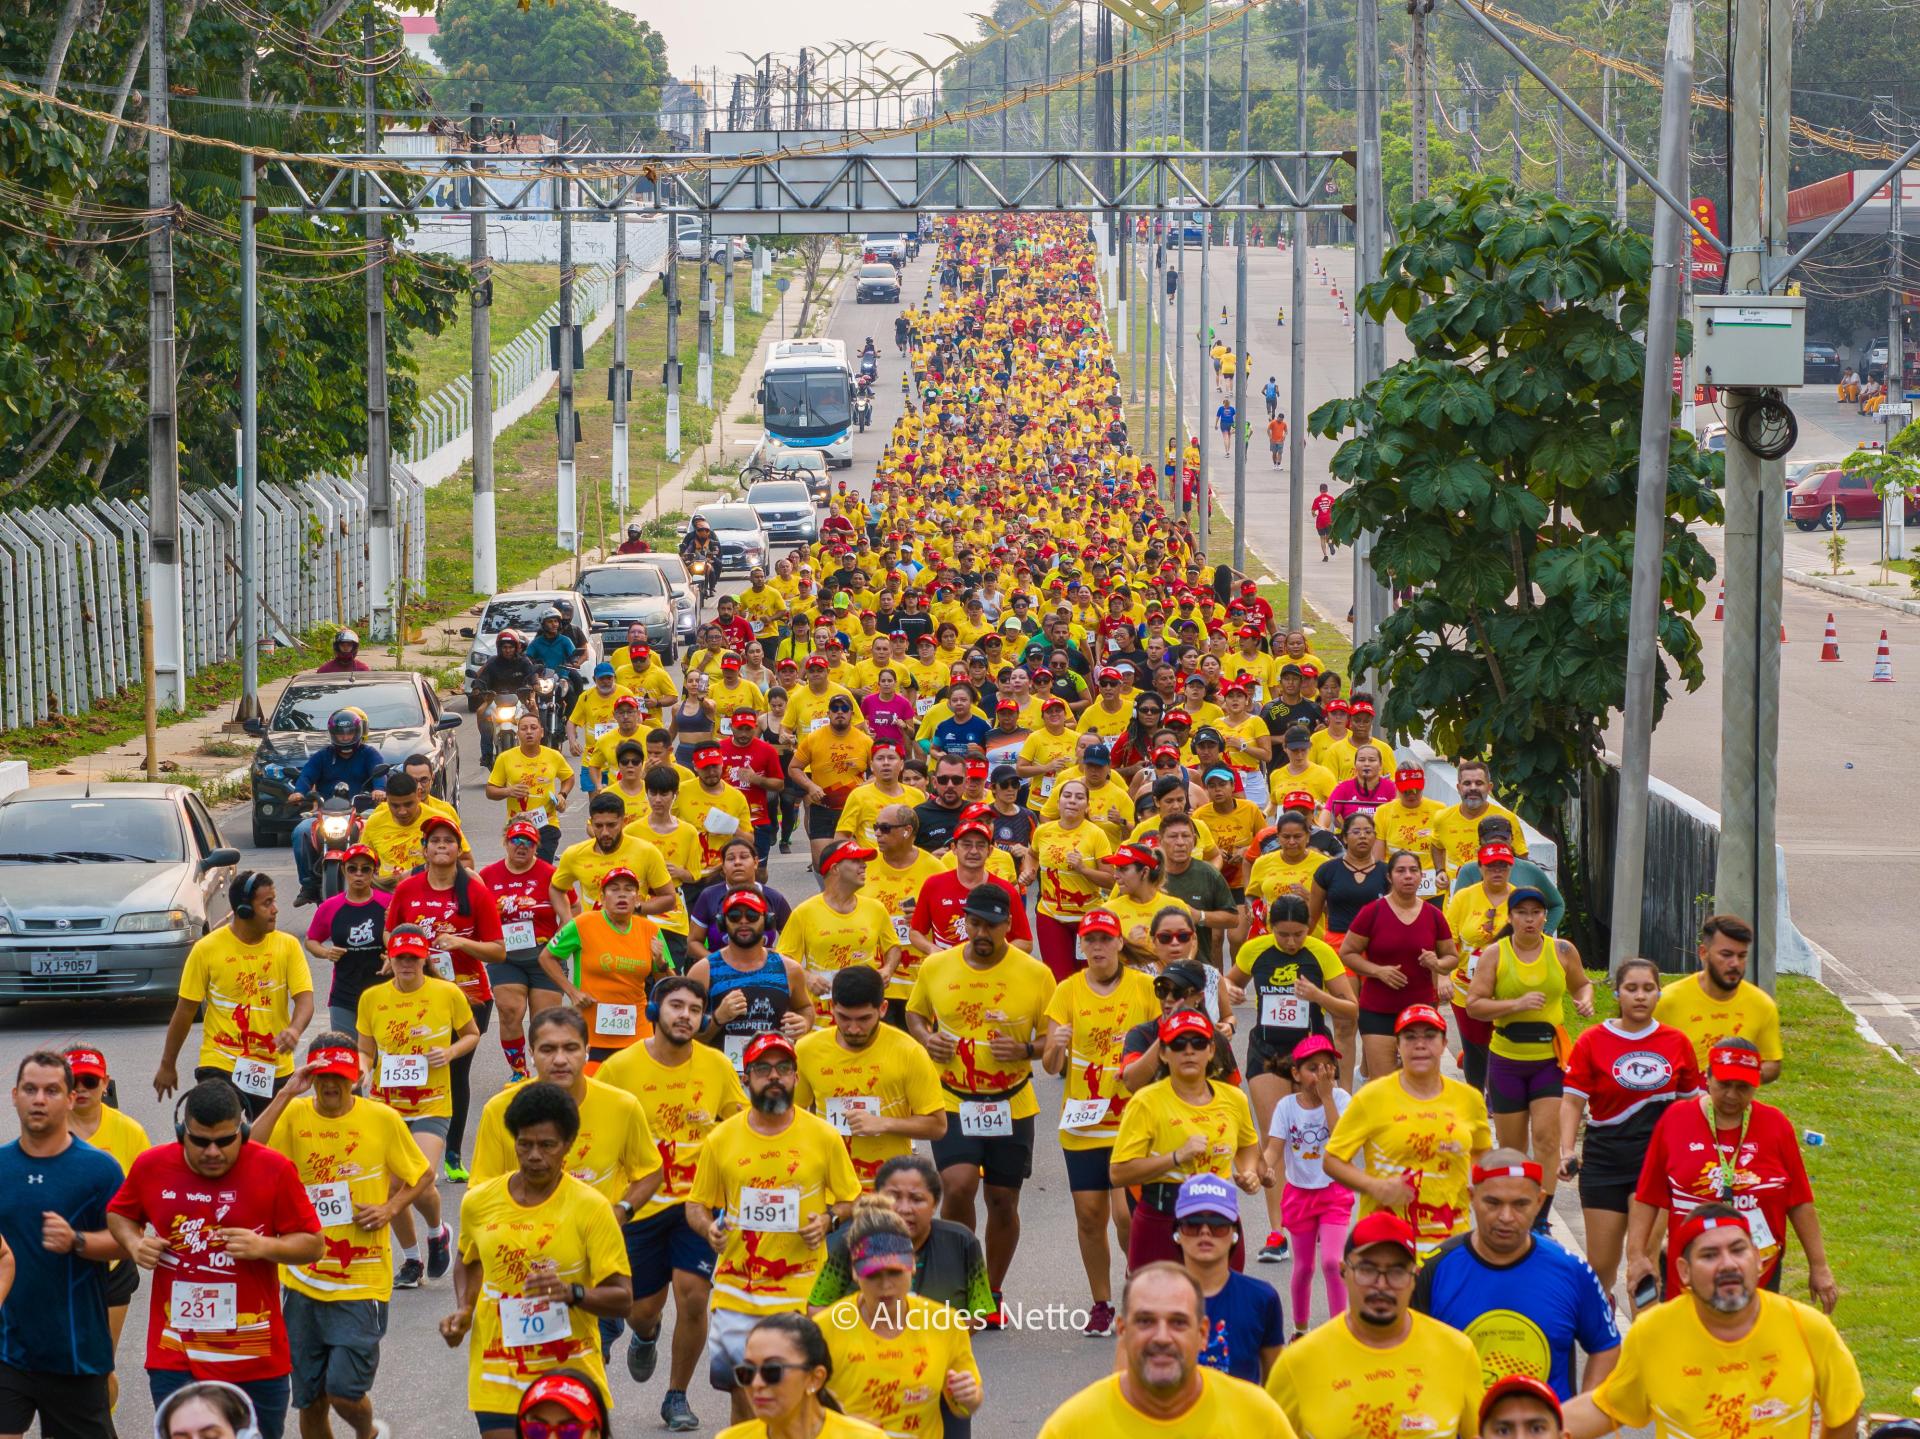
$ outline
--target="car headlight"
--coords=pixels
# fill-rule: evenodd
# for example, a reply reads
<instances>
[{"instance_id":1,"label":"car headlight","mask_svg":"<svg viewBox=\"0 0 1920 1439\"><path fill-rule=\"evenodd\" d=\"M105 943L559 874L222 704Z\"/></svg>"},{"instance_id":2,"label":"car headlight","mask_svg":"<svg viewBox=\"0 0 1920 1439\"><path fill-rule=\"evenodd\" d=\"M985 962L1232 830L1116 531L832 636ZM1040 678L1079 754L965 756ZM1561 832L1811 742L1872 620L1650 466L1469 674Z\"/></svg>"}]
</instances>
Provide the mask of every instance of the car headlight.
<instances>
[{"instance_id":1,"label":"car headlight","mask_svg":"<svg viewBox=\"0 0 1920 1439\"><path fill-rule=\"evenodd\" d=\"M12 923L9 917L0 913L0 934L8 934L12 933Z\"/></svg>"},{"instance_id":2,"label":"car headlight","mask_svg":"<svg viewBox=\"0 0 1920 1439\"><path fill-rule=\"evenodd\" d=\"M169 910L131 913L121 917L115 927L117 933L153 933L184 929L189 925L189 916L186 910L181 908L173 908Z\"/></svg>"}]
</instances>

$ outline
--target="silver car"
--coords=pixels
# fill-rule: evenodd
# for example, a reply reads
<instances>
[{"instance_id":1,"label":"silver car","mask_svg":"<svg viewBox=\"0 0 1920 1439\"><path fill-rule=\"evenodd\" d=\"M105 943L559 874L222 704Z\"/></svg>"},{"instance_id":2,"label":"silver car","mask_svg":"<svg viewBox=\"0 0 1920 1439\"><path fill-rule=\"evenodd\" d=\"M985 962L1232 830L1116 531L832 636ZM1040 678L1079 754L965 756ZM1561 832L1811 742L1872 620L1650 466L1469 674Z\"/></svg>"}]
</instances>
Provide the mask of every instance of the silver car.
<instances>
[{"instance_id":1,"label":"silver car","mask_svg":"<svg viewBox=\"0 0 1920 1439\"><path fill-rule=\"evenodd\" d=\"M820 536L817 515L810 489L803 480L765 480L752 484L745 497L746 504L758 513L771 543L814 543Z\"/></svg>"},{"instance_id":2,"label":"silver car","mask_svg":"<svg viewBox=\"0 0 1920 1439\"><path fill-rule=\"evenodd\" d=\"M768 536L755 509L745 503L722 503L699 506L693 514L707 521L720 542L722 571L746 572L754 566L763 566L768 563L770 547Z\"/></svg>"},{"instance_id":3,"label":"silver car","mask_svg":"<svg viewBox=\"0 0 1920 1439\"><path fill-rule=\"evenodd\" d=\"M176 997L186 956L194 943L228 917L227 886L242 856L224 845L209 810L190 788L175 783L93 783L58 784L16 792L0 802L0 1006L35 998Z\"/></svg>"}]
</instances>

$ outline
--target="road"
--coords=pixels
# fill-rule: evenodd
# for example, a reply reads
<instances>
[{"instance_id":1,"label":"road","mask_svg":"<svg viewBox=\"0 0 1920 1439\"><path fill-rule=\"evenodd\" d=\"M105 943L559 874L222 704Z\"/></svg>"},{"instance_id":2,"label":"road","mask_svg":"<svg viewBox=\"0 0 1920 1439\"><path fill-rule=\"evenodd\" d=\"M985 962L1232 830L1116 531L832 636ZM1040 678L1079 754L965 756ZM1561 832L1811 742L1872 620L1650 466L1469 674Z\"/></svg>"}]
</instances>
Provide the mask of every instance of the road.
<instances>
[{"instance_id":1,"label":"road","mask_svg":"<svg viewBox=\"0 0 1920 1439\"><path fill-rule=\"evenodd\" d=\"M1787 583L1783 591L1787 641L1782 662L1777 836L1787 855L1789 903L1797 927L1834 956L1825 980L1896 1043L1920 1052L1920 981L1915 980L1899 915L1918 916L1911 879L1920 850L1920 809L1888 801L1886 778L1900 772L1920 740L1920 724L1901 684L1870 683L1877 636L1887 630L1897 681L1920 680L1920 618ZM1259 391L1269 375L1278 376L1285 410L1291 334L1275 326L1276 307L1286 304L1292 326L1290 257L1262 248L1249 260L1249 411L1258 418L1247 470L1248 539L1255 569L1285 578L1288 540L1287 471L1270 465L1258 423L1265 418ZM1698 691L1675 698L1653 738L1653 773L1713 809L1719 808L1723 625L1713 623L1711 597L1700 624L1706 680ZM1352 391L1352 331L1343 324L1333 286L1351 301L1352 251L1328 246L1309 251L1307 410ZM1212 482L1224 512L1231 514L1232 472L1211 417L1218 401L1209 364L1190 338L1198 332L1198 255L1188 260L1187 405L1211 452ZM1802 454L1823 459L1879 432L1816 387L1802 393ZM1304 588L1307 601L1332 620L1344 621L1354 593L1350 556L1322 564L1308 521ZM1878 534L1870 525L1844 530L1852 584L1877 579ZM1787 529L1786 566L1810 571L1828 568L1823 536ZM1222 299L1233 300L1232 251L1213 251L1209 307L1218 328ZM1305 471L1309 496L1325 479L1337 443L1309 435ZM1840 663L1820 663L1820 639L1831 611L1840 637ZM1703 527L1700 537L1718 561L1723 547L1720 529ZM1388 335L1389 364L1410 354L1397 329ZM1838 822L1849 815L1872 815L1870 827Z\"/></svg>"}]
</instances>

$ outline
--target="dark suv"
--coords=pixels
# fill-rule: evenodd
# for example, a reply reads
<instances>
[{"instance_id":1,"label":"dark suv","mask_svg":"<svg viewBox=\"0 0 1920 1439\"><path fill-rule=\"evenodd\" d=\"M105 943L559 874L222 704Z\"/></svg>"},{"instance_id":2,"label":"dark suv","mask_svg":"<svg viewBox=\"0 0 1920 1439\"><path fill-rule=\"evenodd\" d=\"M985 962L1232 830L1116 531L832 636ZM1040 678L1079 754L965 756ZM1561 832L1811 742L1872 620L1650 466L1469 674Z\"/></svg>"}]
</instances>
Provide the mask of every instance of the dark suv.
<instances>
[{"instance_id":1,"label":"dark suv","mask_svg":"<svg viewBox=\"0 0 1920 1439\"><path fill-rule=\"evenodd\" d=\"M1842 379L1843 368L1838 349L1834 345L1818 342L1809 342L1804 347L1804 378L1807 383L1837 383Z\"/></svg>"}]
</instances>

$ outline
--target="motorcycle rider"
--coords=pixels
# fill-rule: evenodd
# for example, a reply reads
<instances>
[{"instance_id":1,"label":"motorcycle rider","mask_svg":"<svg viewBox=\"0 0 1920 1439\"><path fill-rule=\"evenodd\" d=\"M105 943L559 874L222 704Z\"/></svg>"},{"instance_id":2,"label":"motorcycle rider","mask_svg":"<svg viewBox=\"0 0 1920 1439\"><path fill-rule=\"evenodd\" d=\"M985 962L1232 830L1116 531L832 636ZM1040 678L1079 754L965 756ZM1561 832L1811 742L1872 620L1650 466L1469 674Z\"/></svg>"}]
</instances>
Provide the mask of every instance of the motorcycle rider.
<instances>
[{"instance_id":1,"label":"motorcycle rider","mask_svg":"<svg viewBox=\"0 0 1920 1439\"><path fill-rule=\"evenodd\" d=\"M617 554L645 554L651 552L651 546L642 536L642 528L636 524L630 524L627 528L625 541L618 547Z\"/></svg>"},{"instance_id":2,"label":"motorcycle rider","mask_svg":"<svg viewBox=\"0 0 1920 1439\"><path fill-rule=\"evenodd\" d=\"M525 702L529 700L536 675L536 667L528 657L526 643L518 631L508 627L496 637L496 654L476 673L474 681L474 711L483 714L488 700L495 695L517 695ZM490 769L494 756L492 725L483 721L479 727L482 766Z\"/></svg>"},{"instance_id":3,"label":"motorcycle rider","mask_svg":"<svg viewBox=\"0 0 1920 1439\"><path fill-rule=\"evenodd\" d=\"M367 672L372 667L357 658L361 639L352 628L342 628L333 636L331 657L316 667L315 673L336 673Z\"/></svg>"},{"instance_id":4,"label":"motorcycle rider","mask_svg":"<svg viewBox=\"0 0 1920 1439\"><path fill-rule=\"evenodd\" d=\"M316 796L330 796L337 785L345 784L348 798L369 792L377 803L385 798L384 787L376 776L385 764L378 750L365 743L367 724L365 715L357 709L344 708L331 714L328 723L329 746L316 752L304 764L285 801L291 809L302 807ZM311 836L316 816L310 815L297 822L291 838L299 884L296 906L311 905L319 899L318 884L312 861Z\"/></svg>"},{"instance_id":5,"label":"motorcycle rider","mask_svg":"<svg viewBox=\"0 0 1920 1439\"><path fill-rule=\"evenodd\" d=\"M696 560L705 562L707 569L702 585L703 597L711 597L717 588L720 573L721 555L720 542L703 516L695 516L688 533L680 543L679 552L683 561L690 567Z\"/></svg>"}]
</instances>

